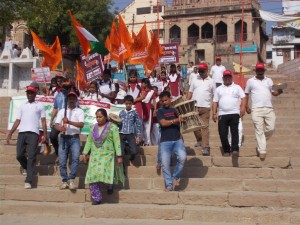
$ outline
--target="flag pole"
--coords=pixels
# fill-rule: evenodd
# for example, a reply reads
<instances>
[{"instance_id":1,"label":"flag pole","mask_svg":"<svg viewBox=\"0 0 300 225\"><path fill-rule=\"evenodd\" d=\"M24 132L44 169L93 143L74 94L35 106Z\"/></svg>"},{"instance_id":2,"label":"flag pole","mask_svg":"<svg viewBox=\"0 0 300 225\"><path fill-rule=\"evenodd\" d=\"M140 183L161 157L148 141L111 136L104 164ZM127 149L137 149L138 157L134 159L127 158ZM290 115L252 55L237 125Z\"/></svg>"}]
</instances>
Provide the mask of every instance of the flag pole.
<instances>
[{"instance_id":1,"label":"flag pole","mask_svg":"<svg viewBox=\"0 0 300 225\"><path fill-rule=\"evenodd\" d=\"M242 0L242 18L241 23L242 21L241 28L240 44L240 76L239 74L240 83L243 87L244 86L243 82L244 82L242 78L242 62L243 64L242 57L242 53L243 43L244 27L244 8L245 0Z\"/></svg>"}]
</instances>

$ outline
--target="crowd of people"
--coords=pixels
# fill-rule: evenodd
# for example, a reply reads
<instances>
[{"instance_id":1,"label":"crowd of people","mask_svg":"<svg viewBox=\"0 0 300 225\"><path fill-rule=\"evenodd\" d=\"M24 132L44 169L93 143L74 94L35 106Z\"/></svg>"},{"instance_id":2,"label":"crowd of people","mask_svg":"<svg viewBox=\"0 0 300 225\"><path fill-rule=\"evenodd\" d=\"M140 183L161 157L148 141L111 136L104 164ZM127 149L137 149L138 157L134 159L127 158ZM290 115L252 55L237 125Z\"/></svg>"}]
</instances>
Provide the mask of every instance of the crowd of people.
<instances>
[{"instance_id":1,"label":"crowd of people","mask_svg":"<svg viewBox=\"0 0 300 225\"><path fill-rule=\"evenodd\" d=\"M165 185L165 191L173 191L179 185L181 173L186 159L186 152L181 131L181 123L188 119L176 111L171 102L182 96L187 100L193 100L195 104L194 108L202 123L201 129L194 131L195 139L195 147L200 147L204 156L210 156L209 129L211 119L218 124L218 129L224 156L239 157L239 149L242 144L242 118L246 113L251 113L257 142L257 153L261 161L265 159L267 151L266 142L271 136L275 128L275 115L272 105L272 96L279 96L283 90L272 91L273 81L264 75L265 68L263 63L257 63L255 69L256 75L247 82L245 91L238 85L233 83L233 72L225 68L221 62L221 57L216 57L216 64L211 67L210 72L208 65L203 61L196 67L191 62L187 72L187 78L182 75L181 68L172 63L168 70L162 65L159 72L152 72L148 78L138 79L137 71L128 71L128 82L123 86L111 79L111 69L105 69L101 79L91 82L86 92L79 92L74 85L69 84L68 92L64 91L66 82L65 77L60 74L52 79L50 87L45 93L54 96L54 107L50 122L51 129L50 140L57 156L62 182L60 189L76 190L75 178L80 156L88 163L88 168L85 181L90 187L93 204L100 204L102 200L100 182L106 184L108 193L113 193L113 184L119 182L124 183L124 168L123 157L125 153L125 145L129 146L129 159L133 164L139 145L147 146L152 145L158 145L157 162L157 170L162 169ZM39 120L42 121L44 133L43 141L47 142L45 114L42 104L34 100L38 91L38 87L33 83L26 88L28 102L21 106L19 115L7 137L7 143L19 125L19 133L17 143L17 159L27 172L25 183L25 188L31 188L34 164L37 150L39 131ZM97 123L91 127L83 152L80 151L80 130L84 125L84 114L78 102L79 97L81 99L99 101L125 105L125 109L119 113L120 122L115 120L104 109L100 108L95 115ZM172 154L176 154L176 164L172 175L170 168ZM67 172L67 161L70 151L72 156L70 173ZM164 89L159 92L158 87L154 86L155 82L161 82ZM28 161L25 155L25 147L28 151ZM249 104L249 96L251 100L251 108Z\"/></svg>"}]
</instances>

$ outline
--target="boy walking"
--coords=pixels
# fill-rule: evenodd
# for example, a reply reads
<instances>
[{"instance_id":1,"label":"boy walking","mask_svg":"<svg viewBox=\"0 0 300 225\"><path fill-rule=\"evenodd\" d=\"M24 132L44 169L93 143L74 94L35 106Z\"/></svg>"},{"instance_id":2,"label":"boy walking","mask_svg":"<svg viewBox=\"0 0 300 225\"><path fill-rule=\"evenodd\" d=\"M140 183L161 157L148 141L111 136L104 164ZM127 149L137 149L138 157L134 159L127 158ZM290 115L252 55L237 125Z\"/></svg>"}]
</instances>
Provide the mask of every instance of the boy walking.
<instances>
[{"instance_id":1,"label":"boy walking","mask_svg":"<svg viewBox=\"0 0 300 225\"><path fill-rule=\"evenodd\" d=\"M182 121L181 117L178 117L174 108L170 108L171 100L170 98L171 96L169 92L163 91L159 96L161 103L164 106L158 110L157 115L157 119L161 127L161 131L160 148L161 152L162 168L164 179L166 192L173 191L175 187L179 185L180 177L186 158L186 151L180 132L180 121ZM171 175L170 167L171 159L173 152L176 156L177 161L174 170L173 175Z\"/></svg>"},{"instance_id":2,"label":"boy walking","mask_svg":"<svg viewBox=\"0 0 300 225\"><path fill-rule=\"evenodd\" d=\"M130 156L129 160L133 162L137 153L137 144L139 144L141 140L142 136L142 122L140 118L139 117L138 112L134 109L132 109L132 104L133 106L134 101L133 97L131 95L127 95L124 97L124 101L126 108L119 113L119 116L122 120L122 125L120 129L120 133L121 145L122 153L124 154L126 140L128 142L130 150Z\"/></svg>"}]
</instances>

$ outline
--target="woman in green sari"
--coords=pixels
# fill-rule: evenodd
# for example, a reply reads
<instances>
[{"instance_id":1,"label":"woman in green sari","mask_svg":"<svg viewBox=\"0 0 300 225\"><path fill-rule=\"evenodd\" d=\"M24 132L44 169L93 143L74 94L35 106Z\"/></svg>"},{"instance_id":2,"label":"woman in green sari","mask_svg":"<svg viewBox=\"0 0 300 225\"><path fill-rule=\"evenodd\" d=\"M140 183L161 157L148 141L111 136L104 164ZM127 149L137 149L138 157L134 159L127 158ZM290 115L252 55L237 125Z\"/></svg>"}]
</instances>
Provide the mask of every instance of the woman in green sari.
<instances>
[{"instance_id":1,"label":"woman in green sari","mask_svg":"<svg viewBox=\"0 0 300 225\"><path fill-rule=\"evenodd\" d=\"M92 204L95 205L100 204L102 200L102 194L100 188L100 182L107 184L111 186L115 183L121 182L124 184L125 179L123 170L122 161L122 154L120 144L119 130L116 125L108 121L108 116L106 110L101 108L96 111L96 118L97 122L91 129L86 142L83 152L83 160L87 162L87 156L90 152L90 155L87 173L86 172L85 184L89 184L90 192L91 192ZM117 164L115 159L115 158L117 158Z\"/></svg>"}]
</instances>

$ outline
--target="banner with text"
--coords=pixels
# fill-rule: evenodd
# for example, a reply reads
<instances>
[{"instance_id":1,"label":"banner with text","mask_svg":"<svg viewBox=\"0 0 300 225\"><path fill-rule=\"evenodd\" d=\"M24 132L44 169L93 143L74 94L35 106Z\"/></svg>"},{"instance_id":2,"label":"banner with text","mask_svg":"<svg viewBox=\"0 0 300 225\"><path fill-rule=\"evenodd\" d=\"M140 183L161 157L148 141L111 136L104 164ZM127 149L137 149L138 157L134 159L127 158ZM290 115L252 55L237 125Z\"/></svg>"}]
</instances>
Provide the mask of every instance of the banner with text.
<instances>
[{"instance_id":1,"label":"banner with text","mask_svg":"<svg viewBox=\"0 0 300 225\"><path fill-rule=\"evenodd\" d=\"M38 83L50 83L51 81L52 76L51 78L50 68L48 67L39 67L37 68L33 68L31 69L32 81L34 81Z\"/></svg>"},{"instance_id":2,"label":"banner with text","mask_svg":"<svg viewBox=\"0 0 300 225\"><path fill-rule=\"evenodd\" d=\"M81 134L89 134L90 126L96 123L95 114L98 108L102 108L106 109L107 113L113 113L118 115L121 110L125 109L125 105L116 105L104 102L100 102L91 100L78 100L80 107L84 112L84 126L81 130ZM8 125L8 129L11 129L18 115L20 106L27 101L27 96L17 96L12 98L10 104L10 108ZM48 131L50 131L50 127L49 125L53 109L54 97L48 96L47 97L41 96L37 96L35 100L40 102L44 105L45 109L47 125ZM41 129L41 124L40 127Z\"/></svg>"},{"instance_id":3,"label":"banner with text","mask_svg":"<svg viewBox=\"0 0 300 225\"><path fill-rule=\"evenodd\" d=\"M102 59L100 54L96 53L92 53L94 54L90 54L86 57L85 55L81 55L81 64L85 74L88 82L89 82L93 81L97 79L101 76L103 75L104 67Z\"/></svg>"},{"instance_id":4,"label":"banner with text","mask_svg":"<svg viewBox=\"0 0 300 225\"><path fill-rule=\"evenodd\" d=\"M164 64L177 63L179 62L178 44L176 43L175 43L167 44L161 44L163 51L163 53L159 60L160 64Z\"/></svg>"}]
</instances>

